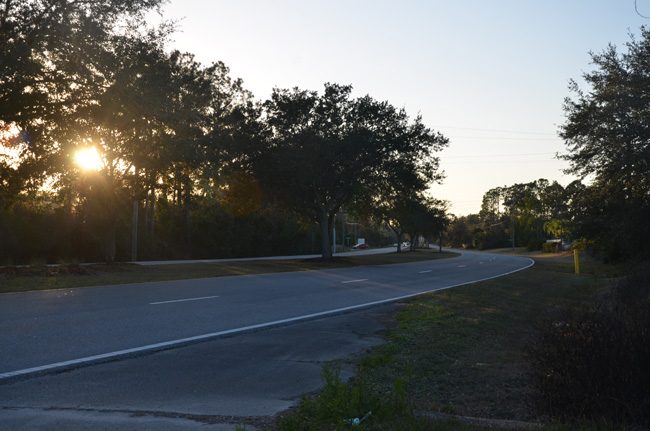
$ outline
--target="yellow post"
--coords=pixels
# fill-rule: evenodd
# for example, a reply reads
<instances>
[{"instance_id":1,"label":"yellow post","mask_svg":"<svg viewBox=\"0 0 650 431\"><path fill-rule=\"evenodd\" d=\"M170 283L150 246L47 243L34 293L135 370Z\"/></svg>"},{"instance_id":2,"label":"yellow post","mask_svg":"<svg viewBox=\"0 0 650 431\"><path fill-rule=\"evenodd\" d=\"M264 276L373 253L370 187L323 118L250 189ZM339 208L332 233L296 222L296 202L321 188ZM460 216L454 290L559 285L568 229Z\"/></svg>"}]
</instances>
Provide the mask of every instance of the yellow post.
<instances>
[{"instance_id":1,"label":"yellow post","mask_svg":"<svg viewBox=\"0 0 650 431\"><path fill-rule=\"evenodd\" d=\"M579 251L576 249L574 249L574 262L575 274L580 274L580 268Z\"/></svg>"}]
</instances>

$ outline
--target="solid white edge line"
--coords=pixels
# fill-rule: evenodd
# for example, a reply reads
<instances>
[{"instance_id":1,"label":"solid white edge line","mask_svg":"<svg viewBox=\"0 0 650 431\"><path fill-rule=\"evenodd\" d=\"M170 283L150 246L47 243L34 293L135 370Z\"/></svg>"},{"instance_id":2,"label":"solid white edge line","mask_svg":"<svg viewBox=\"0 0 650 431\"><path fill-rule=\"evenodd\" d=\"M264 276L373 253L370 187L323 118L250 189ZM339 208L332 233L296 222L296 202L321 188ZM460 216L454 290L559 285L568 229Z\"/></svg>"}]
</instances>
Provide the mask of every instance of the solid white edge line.
<instances>
[{"instance_id":1,"label":"solid white edge line","mask_svg":"<svg viewBox=\"0 0 650 431\"><path fill-rule=\"evenodd\" d=\"M343 281L340 283L344 284L358 282L368 281L368 279L354 279L356 280L351 280Z\"/></svg>"},{"instance_id":2,"label":"solid white edge line","mask_svg":"<svg viewBox=\"0 0 650 431\"><path fill-rule=\"evenodd\" d=\"M219 296L207 296L205 297L188 298L184 299L170 300L165 301L153 302L149 303L149 305L155 305L173 303L180 302L193 301L207 299L219 298Z\"/></svg>"},{"instance_id":3,"label":"solid white edge line","mask_svg":"<svg viewBox=\"0 0 650 431\"><path fill-rule=\"evenodd\" d=\"M402 300L438 291L489 280L515 273L532 267L536 262L529 258L530 262L527 266L498 275L442 287L422 292L340 308L289 318L226 330L190 337L163 342L91 356L30 368L8 372L0 373L0 381L31 375L45 374L50 371L71 369L83 365L105 362L123 357L133 356L138 353L161 351L223 336L255 331L261 329L285 325L291 323L305 321L385 304Z\"/></svg>"}]
</instances>

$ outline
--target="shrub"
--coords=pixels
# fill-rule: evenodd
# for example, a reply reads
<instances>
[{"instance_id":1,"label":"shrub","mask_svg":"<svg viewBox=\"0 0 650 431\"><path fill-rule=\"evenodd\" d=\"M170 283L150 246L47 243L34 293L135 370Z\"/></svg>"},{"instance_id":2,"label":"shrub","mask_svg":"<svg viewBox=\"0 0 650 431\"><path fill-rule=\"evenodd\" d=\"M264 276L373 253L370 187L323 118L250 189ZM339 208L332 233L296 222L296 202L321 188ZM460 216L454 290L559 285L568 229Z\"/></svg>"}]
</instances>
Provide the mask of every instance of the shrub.
<instances>
[{"instance_id":1,"label":"shrub","mask_svg":"<svg viewBox=\"0 0 650 431\"><path fill-rule=\"evenodd\" d=\"M650 267L646 266L619 283L591 309L579 311L564 311L561 316L547 320L541 326L537 337L528 350L536 396L536 404L540 412L563 420L584 419L650 425Z\"/></svg>"},{"instance_id":2,"label":"shrub","mask_svg":"<svg viewBox=\"0 0 650 431\"><path fill-rule=\"evenodd\" d=\"M545 242L545 240L540 238L530 238L527 244L527 248L529 252L530 251L541 250L543 245Z\"/></svg>"},{"instance_id":3,"label":"shrub","mask_svg":"<svg viewBox=\"0 0 650 431\"><path fill-rule=\"evenodd\" d=\"M412 406L407 398L406 379L397 378L390 393L381 395L373 392L366 382L358 378L350 382L343 382L340 377L340 368L330 364L323 368L322 376L324 381L324 388L317 397L304 397L297 408L280 418L278 422L278 428L283 431L330 430L353 430L384 429L412 431L427 429L425 420L417 418L413 415ZM357 426L349 421L354 418L364 418Z\"/></svg>"},{"instance_id":4,"label":"shrub","mask_svg":"<svg viewBox=\"0 0 650 431\"><path fill-rule=\"evenodd\" d=\"M555 253L559 251L560 245L559 243L548 243L546 242L542 244L542 251L545 253Z\"/></svg>"}]
</instances>

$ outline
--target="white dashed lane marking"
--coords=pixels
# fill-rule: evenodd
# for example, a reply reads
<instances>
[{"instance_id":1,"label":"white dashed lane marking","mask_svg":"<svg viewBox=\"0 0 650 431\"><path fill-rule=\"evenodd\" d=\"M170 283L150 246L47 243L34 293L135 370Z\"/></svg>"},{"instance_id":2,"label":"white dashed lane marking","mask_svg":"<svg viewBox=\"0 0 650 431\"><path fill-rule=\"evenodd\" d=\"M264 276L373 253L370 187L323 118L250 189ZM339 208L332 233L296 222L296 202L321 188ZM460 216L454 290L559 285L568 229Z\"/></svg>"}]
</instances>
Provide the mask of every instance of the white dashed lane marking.
<instances>
[{"instance_id":1,"label":"white dashed lane marking","mask_svg":"<svg viewBox=\"0 0 650 431\"><path fill-rule=\"evenodd\" d=\"M271 321L183 338L177 339L115 351L59 362L29 368L6 372L0 372L0 382L24 376L43 374L50 372L76 368L80 366L120 359L142 353L166 350L197 342L210 340L225 336L229 336L287 324L336 315L347 312L395 302L421 295L478 282L489 280L530 268L535 262L529 258L529 264L510 271L487 277L465 281L460 283L439 286L431 289L359 304L351 305L339 308L326 310L310 314L284 318L279 320ZM363 280L351 280L347 282L360 281L367 281ZM205 299L203 298L187 298L191 299ZM160 301L164 303L168 301Z\"/></svg>"},{"instance_id":2,"label":"white dashed lane marking","mask_svg":"<svg viewBox=\"0 0 650 431\"><path fill-rule=\"evenodd\" d=\"M355 279L357 280L352 280L342 281L341 283L343 284L359 282L367 281L369 279Z\"/></svg>"}]
</instances>

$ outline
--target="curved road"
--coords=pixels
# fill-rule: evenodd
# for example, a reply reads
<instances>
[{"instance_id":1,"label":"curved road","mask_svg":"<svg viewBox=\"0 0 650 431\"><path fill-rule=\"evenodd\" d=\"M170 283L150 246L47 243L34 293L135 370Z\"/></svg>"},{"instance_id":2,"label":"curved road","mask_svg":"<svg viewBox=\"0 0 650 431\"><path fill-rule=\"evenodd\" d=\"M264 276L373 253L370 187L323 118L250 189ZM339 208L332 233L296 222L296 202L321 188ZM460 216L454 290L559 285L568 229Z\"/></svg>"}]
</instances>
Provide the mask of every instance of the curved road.
<instances>
[{"instance_id":1,"label":"curved road","mask_svg":"<svg viewBox=\"0 0 650 431\"><path fill-rule=\"evenodd\" d=\"M398 300L424 293L496 277L527 268L533 264L532 260L521 257L464 251L460 257L392 265L356 267L330 270L197 279L19 293L0 295L0 381L44 373L156 350L161 350L236 333L326 316Z\"/></svg>"}]
</instances>

